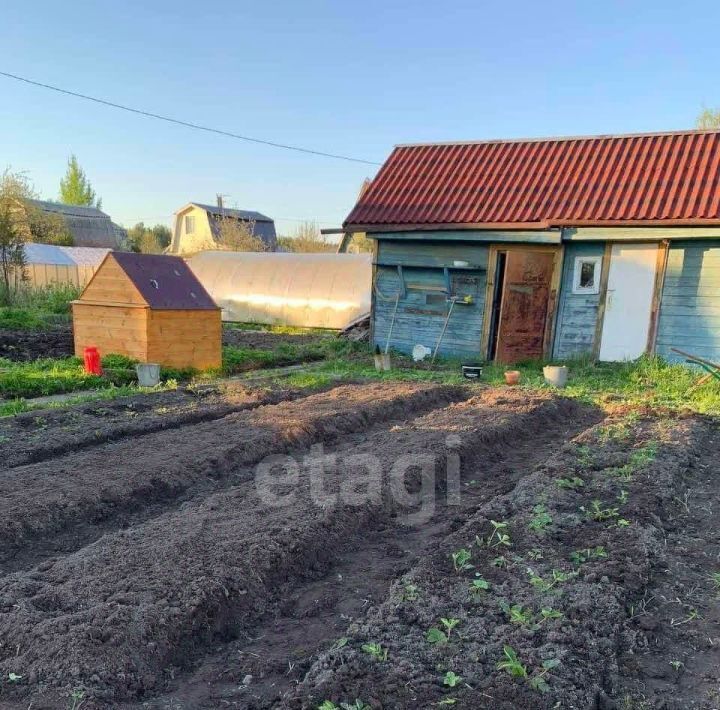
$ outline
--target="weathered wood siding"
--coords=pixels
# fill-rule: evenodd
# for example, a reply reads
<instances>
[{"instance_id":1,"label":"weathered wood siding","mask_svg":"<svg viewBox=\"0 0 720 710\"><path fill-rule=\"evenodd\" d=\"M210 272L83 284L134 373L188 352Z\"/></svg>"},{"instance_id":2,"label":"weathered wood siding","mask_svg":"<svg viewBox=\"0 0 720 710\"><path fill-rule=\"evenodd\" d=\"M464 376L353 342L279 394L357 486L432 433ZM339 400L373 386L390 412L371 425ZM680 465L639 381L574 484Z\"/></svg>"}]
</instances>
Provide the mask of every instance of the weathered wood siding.
<instances>
[{"instance_id":1,"label":"weathered wood siding","mask_svg":"<svg viewBox=\"0 0 720 710\"><path fill-rule=\"evenodd\" d=\"M488 256L488 247L480 244L394 241L380 240L378 248L378 265L376 270L373 332L375 344L384 349L390 328L396 297L402 288L396 265L402 266L406 292L400 297L390 342L391 348L408 353L419 343L434 350L450 306L446 299L446 279L443 267L448 266L453 293L459 297L472 296L472 305L455 304L439 352L444 355L480 354ZM475 269L452 269L455 260L466 261Z\"/></svg>"},{"instance_id":2,"label":"weathered wood siding","mask_svg":"<svg viewBox=\"0 0 720 710\"><path fill-rule=\"evenodd\" d=\"M220 310L152 310L148 312L148 338L147 361L171 367L180 368L190 367L201 370L220 367L222 363L221 343L222 339Z\"/></svg>"},{"instance_id":3,"label":"weathered wood siding","mask_svg":"<svg viewBox=\"0 0 720 710\"><path fill-rule=\"evenodd\" d=\"M85 347L97 347L101 356L111 354L121 354L146 363L147 343L147 308L130 306L118 306L87 304L75 301L72 306L75 355L82 357Z\"/></svg>"},{"instance_id":4,"label":"weathered wood siding","mask_svg":"<svg viewBox=\"0 0 720 710\"><path fill-rule=\"evenodd\" d=\"M605 242L594 242L592 243L566 243L557 315L553 355L557 359L565 359L589 354L593 351L600 299L600 294L573 294L573 277L576 257L604 256Z\"/></svg>"},{"instance_id":5,"label":"weathered wood siding","mask_svg":"<svg viewBox=\"0 0 720 710\"><path fill-rule=\"evenodd\" d=\"M656 352L670 360L683 360L669 350L673 346L714 361L720 361L720 240L704 240L691 242L673 242L670 246L660 308Z\"/></svg>"}]
</instances>

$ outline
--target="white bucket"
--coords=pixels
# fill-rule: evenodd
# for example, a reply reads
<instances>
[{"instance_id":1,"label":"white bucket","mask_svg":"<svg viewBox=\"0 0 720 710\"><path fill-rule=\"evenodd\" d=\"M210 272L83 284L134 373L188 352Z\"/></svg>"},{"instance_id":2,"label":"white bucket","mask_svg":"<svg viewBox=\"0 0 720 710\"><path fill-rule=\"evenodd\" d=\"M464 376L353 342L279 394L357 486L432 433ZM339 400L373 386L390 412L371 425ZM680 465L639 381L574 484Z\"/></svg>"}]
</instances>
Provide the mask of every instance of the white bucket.
<instances>
[{"instance_id":1,"label":"white bucket","mask_svg":"<svg viewBox=\"0 0 720 710\"><path fill-rule=\"evenodd\" d=\"M556 366L548 365L543 368L543 373L546 383L559 388L562 388L566 386L568 377L568 368L565 366Z\"/></svg>"},{"instance_id":2,"label":"white bucket","mask_svg":"<svg viewBox=\"0 0 720 710\"><path fill-rule=\"evenodd\" d=\"M158 385L160 381L160 365L152 363L140 363L136 365L136 371L138 378L139 385L145 387L154 387Z\"/></svg>"}]
</instances>

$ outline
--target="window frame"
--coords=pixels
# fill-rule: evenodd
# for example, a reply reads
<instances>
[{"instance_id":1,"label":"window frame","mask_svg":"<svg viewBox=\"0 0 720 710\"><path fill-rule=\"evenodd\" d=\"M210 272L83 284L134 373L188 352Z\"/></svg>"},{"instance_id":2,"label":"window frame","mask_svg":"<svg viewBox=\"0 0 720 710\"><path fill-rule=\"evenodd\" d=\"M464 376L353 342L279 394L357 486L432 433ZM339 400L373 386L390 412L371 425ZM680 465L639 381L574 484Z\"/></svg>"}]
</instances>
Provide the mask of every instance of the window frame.
<instances>
[{"instance_id":1,"label":"window frame","mask_svg":"<svg viewBox=\"0 0 720 710\"><path fill-rule=\"evenodd\" d=\"M195 219L195 215L184 215L184 230L185 234L191 235L195 233L195 226L196 224Z\"/></svg>"},{"instance_id":2,"label":"window frame","mask_svg":"<svg viewBox=\"0 0 720 710\"><path fill-rule=\"evenodd\" d=\"M574 266L572 286L572 293L576 295L597 295L600 291L600 283L602 271L602 265L603 257L598 254L593 256L576 256L574 260ZM594 266L594 277L592 286L582 286L581 281L583 264L592 263Z\"/></svg>"}]
</instances>

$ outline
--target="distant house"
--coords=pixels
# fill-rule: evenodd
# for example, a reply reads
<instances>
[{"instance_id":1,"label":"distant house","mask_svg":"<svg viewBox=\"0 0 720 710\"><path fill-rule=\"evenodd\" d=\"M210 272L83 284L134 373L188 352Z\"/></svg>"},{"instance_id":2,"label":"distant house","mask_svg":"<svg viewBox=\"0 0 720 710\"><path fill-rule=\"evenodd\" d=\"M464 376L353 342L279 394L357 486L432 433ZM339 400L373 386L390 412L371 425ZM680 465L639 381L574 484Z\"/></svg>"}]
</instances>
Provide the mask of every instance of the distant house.
<instances>
[{"instance_id":1,"label":"distant house","mask_svg":"<svg viewBox=\"0 0 720 710\"><path fill-rule=\"evenodd\" d=\"M212 250L222 246L219 240L219 223L221 219L230 218L245 223L252 228L252 232L264 242L268 251L277 251L277 238L274 221L259 212L227 208L221 205L217 206L191 202L175 213L172 241L168 252L174 254L190 254L205 250Z\"/></svg>"},{"instance_id":2,"label":"distant house","mask_svg":"<svg viewBox=\"0 0 720 710\"><path fill-rule=\"evenodd\" d=\"M126 233L124 229L112 222L110 216L95 207L80 206L39 200L29 200L33 205L44 212L58 214L63 216L68 229L73 238L75 247L96 247L112 249L121 249L125 247Z\"/></svg>"}]
</instances>

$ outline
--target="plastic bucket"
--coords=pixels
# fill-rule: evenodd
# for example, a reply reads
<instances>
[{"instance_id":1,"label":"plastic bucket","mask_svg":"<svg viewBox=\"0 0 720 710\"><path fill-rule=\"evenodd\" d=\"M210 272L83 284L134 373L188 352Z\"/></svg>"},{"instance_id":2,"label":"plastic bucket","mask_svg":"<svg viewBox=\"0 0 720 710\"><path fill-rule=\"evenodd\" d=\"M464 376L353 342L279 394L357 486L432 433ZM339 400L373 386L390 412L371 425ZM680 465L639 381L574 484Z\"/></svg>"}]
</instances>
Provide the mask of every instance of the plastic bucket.
<instances>
[{"instance_id":1,"label":"plastic bucket","mask_svg":"<svg viewBox=\"0 0 720 710\"><path fill-rule=\"evenodd\" d=\"M549 366L551 365L543 367L543 373L545 381L549 384L559 388L562 388L566 386L568 377L568 368L565 366Z\"/></svg>"},{"instance_id":2,"label":"plastic bucket","mask_svg":"<svg viewBox=\"0 0 720 710\"><path fill-rule=\"evenodd\" d=\"M152 363L140 363L136 365L136 369L139 385L145 387L154 387L158 385L160 381L160 365Z\"/></svg>"},{"instance_id":3,"label":"plastic bucket","mask_svg":"<svg viewBox=\"0 0 720 710\"><path fill-rule=\"evenodd\" d=\"M462 374L465 379L476 380L480 378L482 374L483 370L482 365L473 363L467 363L462 365Z\"/></svg>"}]
</instances>

